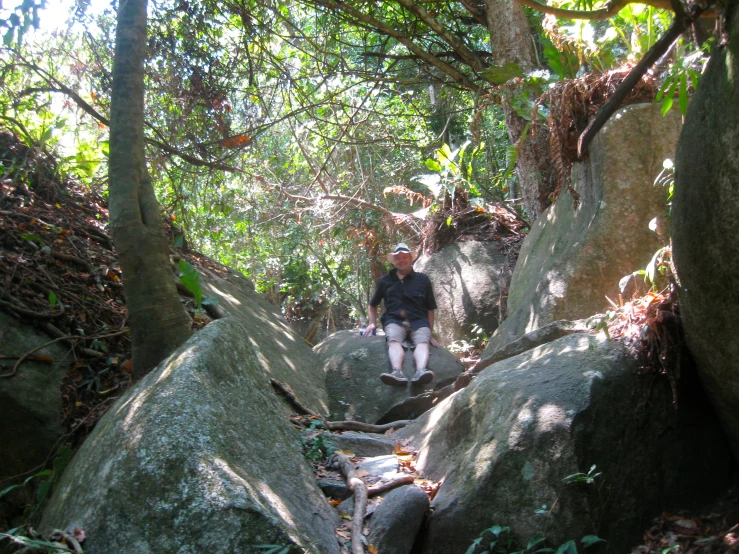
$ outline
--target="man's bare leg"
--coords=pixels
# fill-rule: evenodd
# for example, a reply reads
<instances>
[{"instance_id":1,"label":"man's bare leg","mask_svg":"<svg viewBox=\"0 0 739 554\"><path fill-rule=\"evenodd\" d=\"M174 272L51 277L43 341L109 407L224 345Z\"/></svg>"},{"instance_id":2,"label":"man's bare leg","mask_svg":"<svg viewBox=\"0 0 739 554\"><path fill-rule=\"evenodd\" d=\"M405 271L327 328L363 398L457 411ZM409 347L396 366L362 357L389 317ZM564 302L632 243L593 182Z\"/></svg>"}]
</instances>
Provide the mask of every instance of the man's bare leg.
<instances>
[{"instance_id":1,"label":"man's bare leg","mask_svg":"<svg viewBox=\"0 0 739 554\"><path fill-rule=\"evenodd\" d=\"M402 344L394 340L388 343L388 355L391 363L392 373L389 374L385 373L381 374L380 378L383 383L390 385L402 385L407 383L407 379L402 372L403 361L404 357L404 350Z\"/></svg>"},{"instance_id":2,"label":"man's bare leg","mask_svg":"<svg viewBox=\"0 0 739 554\"><path fill-rule=\"evenodd\" d=\"M397 369L402 371L404 356L404 348L399 342L395 341L390 341L388 345L388 353L391 364L393 371ZM427 350L428 353L428 347Z\"/></svg>"},{"instance_id":3,"label":"man's bare leg","mask_svg":"<svg viewBox=\"0 0 739 554\"><path fill-rule=\"evenodd\" d=\"M427 342L416 345L414 353L414 358L417 369L427 369L428 362L429 358L429 343Z\"/></svg>"},{"instance_id":4,"label":"man's bare leg","mask_svg":"<svg viewBox=\"0 0 739 554\"><path fill-rule=\"evenodd\" d=\"M429 371L427 368L429 357L429 342L424 342L416 345L414 353L414 358L416 366L416 372L412 380L412 382L420 384L425 384L429 383L433 380L434 376L433 372Z\"/></svg>"}]
</instances>

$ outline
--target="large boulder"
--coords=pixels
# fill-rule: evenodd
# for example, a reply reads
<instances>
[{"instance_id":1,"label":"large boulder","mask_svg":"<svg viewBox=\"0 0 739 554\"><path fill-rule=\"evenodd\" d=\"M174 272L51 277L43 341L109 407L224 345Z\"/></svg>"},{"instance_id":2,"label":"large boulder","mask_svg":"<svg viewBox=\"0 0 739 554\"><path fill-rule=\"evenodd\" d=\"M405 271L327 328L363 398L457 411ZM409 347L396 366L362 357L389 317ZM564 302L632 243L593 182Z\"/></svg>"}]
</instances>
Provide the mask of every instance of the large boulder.
<instances>
[{"instance_id":1,"label":"large boulder","mask_svg":"<svg viewBox=\"0 0 739 554\"><path fill-rule=\"evenodd\" d=\"M714 52L689 107L677 152L675 193L673 200L672 225L674 259L680 282L679 295L687 344L697 362L702 380L730 437L735 457L739 457L739 330L735 310L739 305L739 218L739 98L739 6L734 2L726 4L728 10L726 28L730 40Z\"/></svg>"},{"instance_id":2,"label":"large boulder","mask_svg":"<svg viewBox=\"0 0 739 554\"><path fill-rule=\"evenodd\" d=\"M252 283L237 271L227 268L225 278L209 270L206 266L199 265L198 269L201 275L201 284L204 294L218 299L217 309L222 316L239 317L249 332L242 338L252 346L265 373L270 377L290 387L302 404L316 412L324 414L328 412L328 396L322 367L309 346L303 339L287 322L277 308L268 302L264 296L256 292Z\"/></svg>"},{"instance_id":3,"label":"large boulder","mask_svg":"<svg viewBox=\"0 0 739 554\"><path fill-rule=\"evenodd\" d=\"M314 348L325 370L329 399L330 412L334 419L351 419L372 423L382 421L382 417L396 405L427 390L440 388L453 382L464 369L460 361L443 348L430 348L429 368L435 373L435 380L429 385L417 385L409 384L405 387L389 386L382 383L379 378L380 374L390 370L385 337L381 335L362 338L357 331L340 331L331 335ZM406 376L410 378L415 371L412 353L408 351L405 355L403 369ZM420 415L409 411L401 414L396 409L397 419L411 418Z\"/></svg>"},{"instance_id":4,"label":"large boulder","mask_svg":"<svg viewBox=\"0 0 739 554\"><path fill-rule=\"evenodd\" d=\"M577 202L567 190L537 219L522 246L510 285L507 308L508 316L488 344L487 354L526 333L553 321L585 318L610 308L606 296L618 302L620 278L647 266L656 250L663 246L658 236L647 227L653 218L665 215L666 193L664 187L652 185L662 169L663 159L673 158L681 124L680 115L672 111L665 118L654 104L630 105L619 110L596 136L589 149L590 156L586 161L573 165L572 186L578 196Z\"/></svg>"},{"instance_id":5,"label":"large boulder","mask_svg":"<svg viewBox=\"0 0 739 554\"><path fill-rule=\"evenodd\" d=\"M383 498L382 502L372 515L369 526L368 544L375 546L376 551L385 554L409 554L412 550L418 531L429 508L429 502L428 495L419 487L415 485L407 485L393 490Z\"/></svg>"},{"instance_id":6,"label":"large boulder","mask_svg":"<svg viewBox=\"0 0 739 554\"><path fill-rule=\"evenodd\" d=\"M113 405L75 455L53 495L40 526L42 531L80 527L86 534L85 551L94 554L121 552L132 554L160 554L190 552L228 553L257 551L257 545L293 545L315 554L339 553L335 535L336 515L315 483L312 472L302 455L297 434L284 416L250 340L250 330L240 318L229 317L215 322L201 330Z\"/></svg>"},{"instance_id":7,"label":"large boulder","mask_svg":"<svg viewBox=\"0 0 739 554\"><path fill-rule=\"evenodd\" d=\"M508 256L503 250L503 243L498 241L488 242L469 241L450 245L431 255L422 255L413 266L416 270L427 274L431 280L439 309L436 311L434 330L442 343L448 345L455 341L469 339L474 326L480 327L489 337L497 328L501 318L501 302L506 296L511 274Z\"/></svg>"},{"instance_id":8,"label":"large boulder","mask_svg":"<svg viewBox=\"0 0 739 554\"><path fill-rule=\"evenodd\" d=\"M50 345L48 336L40 334L33 326L21 323L0 311L0 353L7 361L0 370L0 374L10 375L18 358L33 351L35 356L23 362L12 377L0 378L0 481L6 484L15 484L7 478L29 475L44 465L52 456L65 432L62 420L61 380L74 362L68 348L57 342ZM32 500L24 497L22 491L18 490L13 494L0 498L0 523L5 521L12 527L4 518L20 510L22 506Z\"/></svg>"},{"instance_id":9,"label":"large boulder","mask_svg":"<svg viewBox=\"0 0 739 554\"><path fill-rule=\"evenodd\" d=\"M662 510L697 508L727 487L731 457L717 421L689 372L683 373L679 408L674 408L668 380L636 374L637 365L623 345L606 340L602 335L579 334L567 336L488 367L466 387L391 436L409 440L420 451L416 467L431 479L444 482L432 502L432 509L420 551L429 554L461 552L490 525L508 525L524 546L532 537L544 535L554 546L595 533L608 541L602 550L621 554L638 541L643 528ZM562 479L577 473L587 474L593 465L598 476L591 485L581 481L568 484Z\"/></svg>"}]
</instances>

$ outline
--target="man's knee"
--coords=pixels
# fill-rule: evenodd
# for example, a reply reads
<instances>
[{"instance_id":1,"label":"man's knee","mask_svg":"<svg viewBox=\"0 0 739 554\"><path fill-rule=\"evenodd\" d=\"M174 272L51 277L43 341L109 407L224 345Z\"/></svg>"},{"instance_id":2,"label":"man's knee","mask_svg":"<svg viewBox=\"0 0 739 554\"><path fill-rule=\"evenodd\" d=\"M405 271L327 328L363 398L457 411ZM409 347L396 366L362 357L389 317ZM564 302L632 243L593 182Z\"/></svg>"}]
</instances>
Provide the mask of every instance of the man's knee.
<instances>
[{"instance_id":1,"label":"man's knee","mask_svg":"<svg viewBox=\"0 0 739 554\"><path fill-rule=\"evenodd\" d=\"M412 338L414 346L417 346L425 343L429 343L432 337L431 331L429 327L424 327L414 330Z\"/></svg>"},{"instance_id":2,"label":"man's knee","mask_svg":"<svg viewBox=\"0 0 739 554\"><path fill-rule=\"evenodd\" d=\"M396 342L401 345L406 339L406 331L402 326L392 323L385 325L385 333L388 341L388 345L393 342Z\"/></svg>"}]
</instances>

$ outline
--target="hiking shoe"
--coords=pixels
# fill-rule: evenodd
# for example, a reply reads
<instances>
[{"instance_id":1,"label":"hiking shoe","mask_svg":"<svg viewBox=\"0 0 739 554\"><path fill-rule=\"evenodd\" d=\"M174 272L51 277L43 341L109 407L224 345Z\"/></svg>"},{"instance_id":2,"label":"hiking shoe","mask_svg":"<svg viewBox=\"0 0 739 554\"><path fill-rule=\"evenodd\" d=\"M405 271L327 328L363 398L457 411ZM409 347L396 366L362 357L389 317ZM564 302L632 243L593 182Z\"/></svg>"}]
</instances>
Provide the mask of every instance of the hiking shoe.
<instances>
[{"instance_id":1,"label":"hiking shoe","mask_svg":"<svg viewBox=\"0 0 739 554\"><path fill-rule=\"evenodd\" d=\"M408 380L403 374L401 370L396 369L389 373L384 373L380 375L380 378L383 383L387 385L404 385Z\"/></svg>"},{"instance_id":2,"label":"hiking shoe","mask_svg":"<svg viewBox=\"0 0 739 554\"><path fill-rule=\"evenodd\" d=\"M427 384L431 382L434 377L434 373L431 371L423 369L418 369L415 374L411 381L415 384Z\"/></svg>"}]
</instances>

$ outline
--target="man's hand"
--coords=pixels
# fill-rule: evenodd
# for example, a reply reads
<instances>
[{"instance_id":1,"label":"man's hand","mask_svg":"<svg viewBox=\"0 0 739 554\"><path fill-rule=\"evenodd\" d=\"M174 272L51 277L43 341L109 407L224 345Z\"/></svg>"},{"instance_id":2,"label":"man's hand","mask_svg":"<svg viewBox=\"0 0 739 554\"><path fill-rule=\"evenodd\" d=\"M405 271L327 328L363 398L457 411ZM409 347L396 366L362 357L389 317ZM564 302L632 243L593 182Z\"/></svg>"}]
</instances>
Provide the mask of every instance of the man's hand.
<instances>
[{"instance_id":1,"label":"man's hand","mask_svg":"<svg viewBox=\"0 0 739 554\"><path fill-rule=\"evenodd\" d=\"M440 348L441 346L438 342L437 340L432 337L429 342L431 346L432 346L436 348Z\"/></svg>"},{"instance_id":2,"label":"man's hand","mask_svg":"<svg viewBox=\"0 0 739 554\"><path fill-rule=\"evenodd\" d=\"M362 338L369 336L371 336L376 329L376 325L372 323L371 323L365 329L363 335L362 333Z\"/></svg>"}]
</instances>

